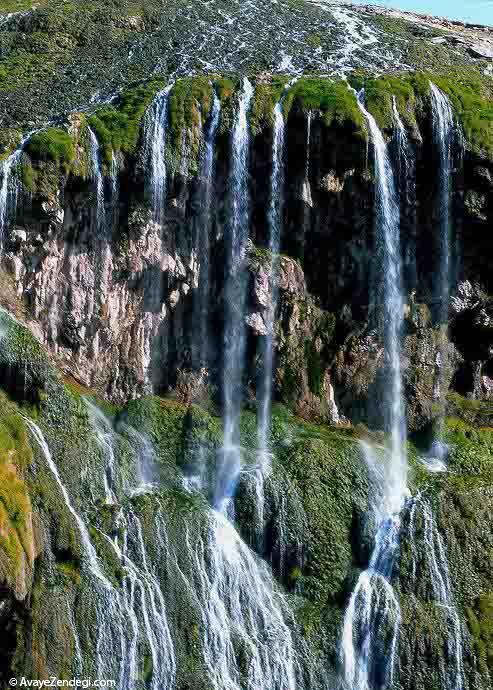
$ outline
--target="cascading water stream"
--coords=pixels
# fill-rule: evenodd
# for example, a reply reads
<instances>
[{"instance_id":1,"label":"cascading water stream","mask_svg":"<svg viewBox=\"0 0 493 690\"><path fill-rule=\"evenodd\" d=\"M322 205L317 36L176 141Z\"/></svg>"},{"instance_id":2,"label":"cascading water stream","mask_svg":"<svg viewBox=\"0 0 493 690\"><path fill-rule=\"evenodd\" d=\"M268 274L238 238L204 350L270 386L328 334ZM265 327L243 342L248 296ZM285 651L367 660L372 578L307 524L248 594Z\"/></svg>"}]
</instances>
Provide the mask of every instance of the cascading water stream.
<instances>
[{"instance_id":1,"label":"cascading water stream","mask_svg":"<svg viewBox=\"0 0 493 690\"><path fill-rule=\"evenodd\" d=\"M104 181L102 170L101 155L101 148L95 133L91 128L88 128L89 139L90 143L91 165L91 170L92 178L94 182L96 191L96 217L95 219L96 229L99 233L104 227L105 223L105 204Z\"/></svg>"},{"instance_id":2,"label":"cascading water stream","mask_svg":"<svg viewBox=\"0 0 493 690\"><path fill-rule=\"evenodd\" d=\"M413 546L412 553L412 575L415 582L418 570L417 563L418 557L425 562L432 587L432 601L445 613L448 633L447 646L447 657L451 662L449 666L441 669L443 686L444 690L464 690L464 664L463 637L462 628L456 606L449 570L445 546L443 539L435 523L431 504L419 493L410 503L408 537L410 542ZM421 541L424 547L418 552L414 545ZM422 535L418 534L418 521L421 521Z\"/></svg>"},{"instance_id":3,"label":"cascading water stream","mask_svg":"<svg viewBox=\"0 0 493 690\"><path fill-rule=\"evenodd\" d=\"M401 366L401 339L404 316L404 303L402 277L402 265L400 241L400 213L393 171L386 142L372 115L366 110L362 101L363 93L358 98L358 104L368 123L375 156L375 225L377 260L382 274L382 283L377 289L377 307L382 308L383 337L387 368L384 395L384 417L385 427L390 433L390 441L389 454L391 459L386 477L386 506L389 514L400 512L407 489L406 427Z\"/></svg>"},{"instance_id":4,"label":"cascading water stream","mask_svg":"<svg viewBox=\"0 0 493 690\"><path fill-rule=\"evenodd\" d=\"M153 690L173 690L176 674L176 660L163 597L160 586L147 561L140 522L129 508L120 512L118 532L123 540L122 548L101 531L101 536L111 545L124 570L123 591L117 589L103 571L83 518L73 507L67 489L63 483L42 432L34 422L26 418L26 422L38 444L61 492L67 507L78 527L91 578L92 591L96 599L96 638L94 658L98 677L117 679L118 687L124 690L136 690L141 687L139 680L142 644L149 650L152 661L152 675L148 686ZM75 621L73 625L77 667L84 666ZM103 447L107 450L112 446L105 437Z\"/></svg>"},{"instance_id":5,"label":"cascading water stream","mask_svg":"<svg viewBox=\"0 0 493 690\"><path fill-rule=\"evenodd\" d=\"M398 110L395 97L393 97L392 103L394 126L394 136L396 152L396 162L398 166L399 192L401 211L406 217L408 225L403 241L404 270L406 286L410 291L417 288L416 245L416 163L414 150Z\"/></svg>"},{"instance_id":6,"label":"cascading water stream","mask_svg":"<svg viewBox=\"0 0 493 690\"><path fill-rule=\"evenodd\" d=\"M216 507L224 509L235 490L241 466L241 456L239 432L239 418L241 406L246 334L245 327L246 294L247 290L246 251L249 229L249 151L250 137L248 117L254 91L250 82L245 77L232 138L231 202L232 216L228 231L225 293L224 297L225 313L223 366L224 430L224 437L218 471L214 501Z\"/></svg>"},{"instance_id":7,"label":"cascading water stream","mask_svg":"<svg viewBox=\"0 0 493 690\"><path fill-rule=\"evenodd\" d=\"M258 540L261 541L264 521L264 481L270 465L269 435L270 436L274 358L275 321L278 301L278 280L279 256L282 227L284 173L285 125L281 99L274 108L274 132L272 150L272 166L270 203L268 216L269 230L269 294L270 298L265 317L265 336L262 342L262 369L260 382L257 433L257 464L254 477L256 490L256 529Z\"/></svg>"},{"instance_id":8,"label":"cascading water stream","mask_svg":"<svg viewBox=\"0 0 493 690\"><path fill-rule=\"evenodd\" d=\"M344 617L341 651L344 687L350 690L383 690L392 684L400 620L400 606L391 586L391 578L399 546L400 514L407 491L407 464L405 447L406 435L400 357L404 303L402 291L402 266L400 246L400 214L393 171L386 143L373 117L364 106L362 92L358 97L358 105L368 124L375 157L375 224L377 255L383 282L375 303L382 309L384 347L386 356L386 383L384 393L384 421L390 435L389 447L383 449L383 462L368 445L363 444L363 451L370 471L380 468L373 478L376 490L374 513L377 528L373 552L368 569L361 574L352 595Z\"/></svg>"},{"instance_id":9,"label":"cascading water stream","mask_svg":"<svg viewBox=\"0 0 493 690\"><path fill-rule=\"evenodd\" d=\"M4 160L0 163L0 174L1 178L0 189L0 255L3 250L4 238L8 220L10 213L15 210L17 200L18 186L11 173L16 167L19 162L22 151L22 146Z\"/></svg>"},{"instance_id":10,"label":"cascading water stream","mask_svg":"<svg viewBox=\"0 0 493 690\"><path fill-rule=\"evenodd\" d=\"M276 591L266 565L256 558L243 542L233 526L223 514L210 510L206 535L198 540L187 534L187 552L192 560L191 579L187 580L180 569L182 576L199 603L202 621L202 639L204 660L208 678L214 690L296 690L299 668L294 636L290 628L292 615L281 593ZM238 655L239 648L247 663L240 666ZM300 644L299 653L306 652Z\"/></svg>"},{"instance_id":11,"label":"cascading water stream","mask_svg":"<svg viewBox=\"0 0 493 690\"><path fill-rule=\"evenodd\" d=\"M430 83L434 142L438 151L440 164L438 184L439 250L440 261L438 273L438 279L434 291L434 298L437 308L438 321L442 330L439 350L438 373L436 396L440 404L440 417L435 440L430 455L436 456L440 460L445 460L447 453L447 449L444 443L444 422L446 399L446 370L448 363L448 339L447 326L449 313L452 275L452 254L451 250L452 240L451 236L452 228L451 218L452 214L452 188L451 184L453 169L452 149L454 137L454 116L449 100L434 84Z\"/></svg>"},{"instance_id":12,"label":"cascading water stream","mask_svg":"<svg viewBox=\"0 0 493 690\"><path fill-rule=\"evenodd\" d=\"M90 569L93 574L106 588L111 589L112 587L109 581L104 574L100 566L98 557L90 539L88 530L82 518L77 512L72 504L67 490L61 479L56 465L53 459L48 445L40 428L34 422L27 418L23 418L31 431L39 446L61 492L67 507L76 522Z\"/></svg>"},{"instance_id":13,"label":"cascading water stream","mask_svg":"<svg viewBox=\"0 0 493 690\"><path fill-rule=\"evenodd\" d=\"M111 228L117 225L118 219L118 210L120 197L119 178L121 163L119 155L112 151L111 161L109 173L109 177L111 197L110 210L111 216L109 226Z\"/></svg>"},{"instance_id":14,"label":"cascading water stream","mask_svg":"<svg viewBox=\"0 0 493 690\"><path fill-rule=\"evenodd\" d=\"M96 439L99 446L103 451L107 465L104 474L104 486L106 503L113 504L117 503L115 492L116 470L115 453L113 445L113 439L114 435L113 430L109 421L99 408L86 398L84 399L89 411L89 416L93 426Z\"/></svg>"},{"instance_id":15,"label":"cascading water stream","mask_svg":"<svg viewBox=\"0 0 493 690\"><path fill-rule=\"evenodd\" d=\"M209 332L210 292L210 234L212 221L211 216L211 205L214 179L215 159L215 145L221 110L221 102L214 92L212 109L205 137L200 170L200 210L196 233L195 245L197 248L199 264L199 273L197 291L197 296L194 302L194 322L198 326L193 344L193 364L195 369L208 368L209 361L210 336Z\"/></svg>"},{"instance_id":16,"label":"cascading water stream","mask_svg":"<svg viewBox=\"0 0 493 690\"><path fill-rule=\"evenodd\" d=\"M209 372L210 356L210 334L209 329L210 307L210 236L212 225L212 197L214 185L215 157L215 150L216 138L220 120L221 104L217 95L214 91L211 113L205 133L203 152L200 167L199 212L194 231L194 245L197 251L198 271L197 287L193 305L193 311L195 328L192 343L192 366L203 377L207 377ZM205 470L207 450L201 442L197 449L190 475L186 480L191 486L202 489L205 481Z\"/></svg>"},{"instance_id":17,"label":"cascading water stream","mask_svg":"<svg viewBox=\"0 0 493 690\"><path fill-rule=\"evenodd\" d=\"M167 187L166 142L166 137L168 118L168 104L172 83L157 95L146 119L145 135L145 145L147 156L150 162L151 176L151 186L154 221L159 224L163 224L166 201Z\"/></svg>"}]
</instances>

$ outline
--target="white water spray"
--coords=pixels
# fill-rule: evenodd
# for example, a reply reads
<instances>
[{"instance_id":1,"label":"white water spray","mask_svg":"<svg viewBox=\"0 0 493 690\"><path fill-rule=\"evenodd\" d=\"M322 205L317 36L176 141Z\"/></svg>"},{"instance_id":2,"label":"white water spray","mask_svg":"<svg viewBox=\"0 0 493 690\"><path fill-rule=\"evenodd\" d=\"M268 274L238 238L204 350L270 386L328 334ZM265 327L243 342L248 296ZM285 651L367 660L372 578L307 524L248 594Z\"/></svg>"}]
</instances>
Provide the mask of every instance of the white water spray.
<instances>
[{"instance_id":1,"label":"white water spray","mask_svg":"<svg viewBox=\"0 0 493 690\"><path fill-rule=\"evenodd\" d=\"M164 220L164 213L166 204L167 186L166 141L169 96L172 88L172 83L157 95L146 119L145 133L146 153L151 165L151 186L154 222L161 224Z\"/></svg>"},{"instance_id":2,"label":"white water spray","mask_svg":"<svg viewBox=\"0 0 493 690\"><path fill-rule=\"evenodd\" d=\"M452 226L451 222L452 210L452 187L451 183L453 170L452 149L454 134L454 117L450 102L443 92L430 82L430 92L431 98L434 140L438 150L440 167L439 172L438 200L439 222L439 254L440 258L438 274L438 280L434 287L434 299L438 307L438 320L442 329L437 363L439 368L436 395L440 404L440 415L437 433L430 454L443 462L446 458L448 451L443 439L444 431L444 421L446 402L446 371L448 363L448 336L447 329L450 301L452 275L451 234Z\"/></svg>"},{"instance_id":3,"label":"white water spray","mask_svg":"<svg viewBox=\"0 0 493 690\"><path fill-rule=\"evenodd\" d=\"M18 184L12 174L19 162L22 152L22 148L19 148L4 160L0 163L0 175L1 179L0 188L0 255L3 249L5 234L10 213L15 211L17 201L18 189Z\"/></svg>"},{"instance_id":4,"label":"white water spray","mask_svg":"<svg viewBox=\"0 0 493 690\"><path fill-rule=\"evenodd\" d=\"M196 331L197 336L194 340L194 367L198 369L207 368L209 364L209 357L210 337L209 330L210 300L210 234L212 222L211 215L211 204L214 181L216 137L220 119L221 107L220 100L214 91L212 108L208 125L206 131L200 173L201 192L200 203L200 210L195 244L200 264L197 292L197 297L194 303L194 313L198 327Z\"/></svg>"},{"instance_id":5,"label":"white water spray","mask_svg":"<svg viewBox=\"0 0 493 690\"><path fill-rule=\"evenodd\" d=\"M202 638L204 659L208 677L214 690L296 690L299 665L293 635L289 625L292 621L292 615L281 593L274 588L272 578L265 565L252 554L231 524L222 513L210 512L207 539L199 538L195 550L188 536L187 548L193 559L192 567L193 581L188 584L196 593L202 616ZM238 662L238 649L242 649L242 655L247 661L242 670Z\"/></svg>"},{"instance_id":6,"label":"white water spray","mask_svg":"<svg viewBox=\"0 0 493 690\"><path fill-rule=\"evenodd\" d=\"M101 155L101 148L95 133L91 128L88 128L89 139L90 143L91 163L91 172L96 191L96 229L99 233L104 227L105 215L105 205L104 180L102 172Z\"/></svg>"},{"instance_id":7,"label":"white water spray","mask_svg":"<svg viewBox=\"0 0 493 690\"><path fill-rule=\"evenodd\" d=\"M249 151L250 137L248 117L254 91L252 84L245 77L232 139L232 149L231 194L232 214L227 241L227 260L225 294L224 360L223 365L224 430L224 438L218 472L214 503L217 507L223 509L228 501L234 494L241 466L241 456L239 432L239 418L241 406L245 348L245 317L247 284L245 260L249 228Z\"/></svg>"},{"instance_id":8,"label":"white water spray","mask_svg":"<svg viewBox=\"0 0 493 690\"><path fill-rule=\"evenodd\" d=\"M65 501L66 506L76 522L90 569L93 574L106 588L111 589L111 585L101 569L97 555L89 536L89 532L82 518L77 512L72 504L67 490L61 479L56 465L53 459L47 443L39 427L30 419L24 418L35 439L41 449L49 468L52 473Z\"/></svg>"},{"instance_id":9,"label":"white water spray","mask_svg":"<svg viewBox=\"0 0 493 690\"><path fill-rule=\"evenodd\" d=\"M422 530L421 538L424 548L417 550L413 547L412 575L415 582L418 570L417 563L419 557L425 563L427 574L430 579L432 587L432 599L444 613L448 630L447 649L447 658L450 662L446 667L441 669L443 686L444 690L464 690L464 666L463 633L456 605L449 569L445 545L441 534L436 525L430 503L419 493L411 502L409 517L409 542L414 545L418 542L418 522Z\"/></svg>"},{"instance_id":10,"label":"white water spray","mask_svg":"<svg viewBox=\"0 0 493 690\"><path fill-rule=\"evenodd\" d=\"M383 335L387 369L384 406L385 426L390 432L390 444L389 451L391 459L385 480L388 488L386 497L388 514L398 513L402 507L407 487L406 428L400 355L401 351L401 339L404 315L404 304L402 278L402 264L400 244L400 213L393 171L386 142L373 117L365 108L363 102L363 93L358 96L358 104L368 123L375 156L375 228L377 256L382 277L382 283L377 301L383 312Z\"/></svg>"},{"instance_id":11,"label":"white water spray","mask_svg":"<svg viewBox=\"0 0 493 690\"><path fill-rule=\"evenodd\" d=\"M124 570L123 592L116 588L103 572L83 517L74 508L42 432L34 422L26 418L26 422L38 444L61 492L66 506L76 522L80 535L85 557L88 563L93 593L96 598L96 638L94 655L89 661L95 663L97 676L103 678L118 678L118 687L124 690L136 690L141 687L139 679L142 645L149 650L152 661L152 671L149 687L153 690L173 690L176 674L176 659L167 618L163 595L158 581L147 561L140 522L130 509L127 513L121 512L119 526L123 541L123 548L101 531L101 535L113 549ZM75 651L77 667L81 666L83 662L79 643ZM72 620L74 639L78 642L77 630ZM105 449L111 447L105 443Z\"/></svg>"},{"instance_id":12,"label":"white water spray","mask_svg":"<svg viewBox=\"0 0 493 690\"><path fill-rule=\"evenodd\" d=\"M87 406L97 442L104 455L106 462L106 469L104 473L104 487L106 503L111 504L116 504L117 500L115 492L116 472L116 468L115 453L113 444L114 436L114 432L110 422L100 409L88 399L84 398L85 402Z\"/></svg>"},{"instance_id":13,"label":"white water spray","mask_svg":"<svg viewBox=\"0 0 493 690\"><path fill-rule=\"evenodd\" d=\"M363 94L359 94L358 104L368 123L375 156L375 228L377 249L383 280L380 303L383 310L384 342L386 357L385 424L390 433L390 447L383 449L384 459L378 458L368 445L363 444L363 451L371 473L378 472L373 477L377 495L373 508L377 527L374 548L368 569L360 575L345 613L341 650L345 687L351 690L382 690L392 684L400 621L400 607L391 585L392 574L399 547L400 514L407 491L407 463L405 447L406 435L400 359L400 343L404 309L402 290L402 266L400 250L400 216L393 172L386 144L373 116L364 107Z\"/></svg>"},{"instance_id":14,"label":"white water spray","mask_svg":"<svg viewBox=\"0 0 493 690\"><path fill-rule=\"evenodd\" d=\"M285 125L281 99L274 108L274 131L272 149L272 166L270 203L268 216L269 228L269 290L270 298L265 317L266 333L262 345L262 370L260 386L257 432L257 462L254 478L256 485L256 508L255 529L260 543L262 537L264 521L264 485L265 477L269 470L271 462L269 444L271 421L272 396L274 365L275 322L278 300L278 280L279 256L282 228L284 170Z\"/></svg>"}]
</instances>

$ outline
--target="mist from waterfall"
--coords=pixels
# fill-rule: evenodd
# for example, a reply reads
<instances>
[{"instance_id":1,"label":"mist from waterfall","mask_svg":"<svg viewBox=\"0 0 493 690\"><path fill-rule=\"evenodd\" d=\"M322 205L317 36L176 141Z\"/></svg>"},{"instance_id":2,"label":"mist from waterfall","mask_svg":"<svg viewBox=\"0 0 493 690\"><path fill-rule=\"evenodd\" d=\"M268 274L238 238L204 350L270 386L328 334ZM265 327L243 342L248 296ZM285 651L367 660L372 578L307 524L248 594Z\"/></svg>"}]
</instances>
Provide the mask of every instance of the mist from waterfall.
<instances>
[{"instance_id":1,"label":"mist from waterfall","mask_svg":"<svg viewBox=\"0 0 493 690\"><path fill-rule=\"evenodd\" d=\"M434 300L438 307L437 312L439 327L441 328L437 367L438 367L437 388L435 395L440 404L440 414L437 432L430 454L441 460L446 459L447 449L443 441L446 398L446 371L448 364L448 336L447 327L450 303L452 276L452 189L454 125L454 117L450 102L443 92L430 82L430 90L432 110L433 135L439 158L438 193L439 246L438 280L434 285Z\"/></svg>"},{"instance_id":2,"label":"mist from waterfall","mask_svg":"<svg viewBox=\"0 0 493 690\"><path fill-rule=\"evenodd\" d=\"M208 368L209 364L210 335L209 331L210 303L210 235L212 224L212 196L214 185L215 159L215 147L221 112L221 102L214 91L211 113L205 131L204 142L199 175L200 186L199 211L194 240L197 253L199 268L198 282L194 304L194 332L192 348L193 365L195 369Z\"/></svg>"},{"instance_id":3,"label":"mist from waterfall","mask_svg":"<svg viewBox=\"0 0 493 690\"><path fill-rule=\"evenodd\" d=\"M0 163L0 176L1 180L0 185L0 254L2 253L7 225L10 213L15 212L17 202L18 188L19 190L17 181L12 174L19 162L22 154L22 147L20 147Z\"/></svg>"},{"instance_id":4,"label":"mist from waterfall","mask_svg":"<svg viewBox=\"0 0 493 690\"><path fill-rule=\"evenodd\" d=\"M90 148L91 174L95 186L96 194L96 210L95 225L98 232L104 228L105 222L105 204L104 181L102 170L101 152L101 148L96 135L92 129L88 128Z\"/></svg>"},{"instance_id":5,"label":"mist from waterfall","mask_svg":"<svg viewBox=\"0 0 493 690\"><path fill-rule=\"evenodd\" d=\"M167 188L166 143L166 138L168 119L168 106L170 93L172 88L172 83L162 91L158 93L146 117L144 136L146 156L150 164L150 182L153 213L154 222L163 225L166 202Z\"/></svg>"},{"instance_id":6,"label":"mist from waterfall","mask_svg":"<svg viewBox=\"0 0 493 690\"><path fill-rule=\"evenodd\" d=\"M223 365L223 414L224 438L218 465L218 473L214 500L215 506L222 509L233 494L237 483L241 465L239 422L241 407L246 338L245 327L245 317L247 289L246 251L249 232L250 207L249 192L249 156L250 134L248 117L254 92L252 84L245 77L231 142L232 148L232 165L230 183L231 205L231 218L226 231L226 266L224 296L225 315Z\"/></svg>"},{"instance_id":7,"label":"mist from waterfall","mask_svg":"<svg viewBox=\"0 0 493 690\"><path fill-rule=\"evenodd\" d=\"M432 588L432 595L431 599L444 614L448 632L446 658L451 662L441 668L442 681L444 690L464 690L464 644L462 627L458 613L449 570L446 550L444 542L435 522L430 502L424 498L422 494L418 494L410 503L408 535L409 542L413 545L412 578L415 585L418 572L418 558L424 563ZM423 548L417 551L416 544L422 544Z\"/></svg>"},{"instance_id":8,"label":"mist from waterfall","mask_svg":"<svg viewBox=\"0 0 493 690\"><path fill-rule=\"evenodd\" d=\"M383 690L392 685L401 615L399 603L390 583L399 548L400 514L407 491L406 431L400 358L401 350L401 335L404 313L400 240L400 212L394 176L387 145L373 117L363 105L363 92L358 95L358 105L367 121L374 150L375 172L375 230L378 263L383 282L375 303L382 311L386 373L384 395L384 424L390 436L390 443L378 453L366 443L361 446L369 470L374 499L373 510L376 533L373 551L368 568L361 573L345 612L341 644L341 654L344 687L348 690Z\"/></svg>"}]
</instances>

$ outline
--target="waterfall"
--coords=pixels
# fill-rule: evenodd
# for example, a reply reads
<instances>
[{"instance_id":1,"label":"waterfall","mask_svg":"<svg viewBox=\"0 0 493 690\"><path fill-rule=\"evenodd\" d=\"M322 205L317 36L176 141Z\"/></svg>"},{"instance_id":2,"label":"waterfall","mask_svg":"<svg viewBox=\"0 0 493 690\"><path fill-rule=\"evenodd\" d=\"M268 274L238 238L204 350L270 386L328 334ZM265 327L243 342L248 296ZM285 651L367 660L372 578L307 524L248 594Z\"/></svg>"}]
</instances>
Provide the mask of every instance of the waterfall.
<instances>
[{"instance_id":1,"label":"waterfall","mask_svg":"<svg viewBox=\"0 0 493 690\"><path fill-rule=\"evenodd\" d=\"M101 531L100 535L114 551L123 569L122 591L116 588L103 571L84 519L76 510L63 483L46 441L39 427L26 417L26 422L38 444L60 490L67 508L77 524L84 552L89 568L92 595L96 597L95 646L94 656L97 677L117 680L118 687L124 690L137 690L142 687L139 678L139 664L143 646L150 650L152 661L152 677L148 686L152 690L170 690L174 687L176 672L176 660L163 597L157 577L152 571L147 561L140 522L128 507L120 512L118 533L124 542L121 548L118 544L118 538L111 539ZM76 665L81 666L80 642L75 651ZM78 640L76 625L72 620L74 639ZM106 438L104 448L111 448Z\"/></svg>"},{"instance_id":2,"label":"waterfall","mask_svg":"<svg viewBox=\"0 0 493 690\"><path fill-rule=\"evenodd\" d=\"M115 491L116 471L115 453L113 443L114 433L110 422L98 407L91 402L86 397L84 399L89 411L89 416L93 426L96 439L99 446L103 452L107 464L104 476L104 487L106 504L116 504L117 502Z\"/></svg>"},{"instance_id":3,"label":"waterfall","mask_svg":"<svg viewBox=\"0 0 493 690\"><path fill-rule=\"evenodd\" d=\"M400 242L400 215L394 175L386 143L373 117L365 108L360 94L358 104L368 123L375 156L375 228L377 257L379 269L382 276L382 284L378 291L382 310L383 334L387 373L384 394L384 415L385 427L390 433L390 462L386 478L386 508L389 515L400 511L407 488L406 426L400 356L401 352L401 339L404 315L404 303L402 279L402 264Z\"/></svg>"},{"instance_id":4,"label":"waterfall","mask_svg":"<svg viewBox=\"0 0 493 690\"><path fill-rule=\"evenodd\" d=\"M263 532L264 479L270 465L269 438L270 434L274 361L275 322L278 300L278 280L279 256L282 228L285 125L281 101L274 107L274 132L272 148L272 168L269 212L268 213L270 261L268 271L270 303L267 308L265 319L266 323L266 333L262 345L262 373L261 377L258 416L257 463L255 474L257 500L256 505L257 515L256 519L258 531Z\"/></svg>"},{"instance_id":5,"label":"waterfall","mask_svg":"<svg viewBox=\"0 0 493 690\"><path fill-rule=\"evenodd\" d=\"M214 180L215 161L214 161L216 137L220 119L221 106L219 98L214 92L212 109L205 137L204 146L200 168L200 208L195 245L197 249L199 265L199 273L197 295L194 305L194 322L197 329L193 344L194 348L194 367L198 369L207 368L209 364L209 357L210 337L209 330L210 292L210 234L212 222L211 213L211 205Z\"/></svg>"},{"instance_id":6,"label":"waterfall","mask_svg":"<svg viewBox=\"0 0 493 690\"><path fill-rule=\"evenodd\" d=\"M438 376L436 397L440 402L441 409L437 436L432 447L430 454L435 456L440 460L445 460L447 453L447 449L443 442L445 409L446 403L445 377L448 360L448 340L447 327L449 311L452 274L451 266L452 262L451 249L452 240L451 235L452 230L451 217L452 191L451 182L453 171L452 148L454 136L454 121L453 112L448 98L435 85L430 82L430 88L434 139L439 156L438 204L439 230L439 250L440 262L438 272L438 280L434 287L434 299L438 307L438 320L442 330L437 364L438 368Z\"/></svg>"},{"instance_id":7,"label":"waterfall","mask_svg":"<svg viewBox=\"0 0 493 690\"><path fill-rule=\"evenodd\" d=\"M448 632L447 647L447 657L451 662L449 667L441 669L443 686L444 690L464 690L463 641L462 628L456 606L448 565L446 551L442 536L436 526L430 503L419 493L412 501L410 507L408 537L410 542L413 546L412 575L415 583L418 568L417 565L418 555L424 560L432 588L432 601L443 611L446 618ZM421 517L423 548L419 550L419 555L415 545L418 541L417 526L419 513Z\"/></svg>"},{"instance_id":8,"label":"waterfall","mask_svg":"<svg viewBox=\"0 0 493 690\"><path fill-rule=\"evenodd\" d=\"M66 506L76 522L80 535L84 551L88 559L90 569L94 576L107 588L111 588L111 585L101 569L97 555L89 536L89 532L82 518L76 511L71 502L66 488L62 481L55 463L53 459L47 443L40 429L34 422L27 418L23 418L31 431L43 454L50 470L54 477L59 487L65 502Z\"/></svg>"},{"instance_id":9,"label":"waterfall","mask_svg":"<svg viewBox=\"0 0 493 690\"><path fill-rule=\"evenodd\" d=\"M123 534L122 547L119 546L117 540L108 540L126 569L123 597L125 609L133 623L135 636L133 645L137 646L139 634L144 632L152 663L152 678L148 687L152 690L171 690L174 686L176 671L176 656L167 617L166 606L157 575L149 564L144 543L141 521L129 508L127 513L121 513L119 526ZM140 608L143 631L139 632L139 624L136 613ZM132 677L136 678L135 668Z\"/></svg>"},{"instance_id":10,"label":"waterfall","mask_svg":"<svg viewBox=\"0 0 493 690\"><path fill-rule=\"evenodd\" d=\"M154 222L163 224L166 201L167 187L166 144L166 136L168 117L168 107L169 97L172 87L172 83L157 95L147 116L144 135L146 153L151 165L151 187Z\"/></svg>"},{"instance_id":11,"label":"waterfall","mask_svg":"<svg viewBox=\"0 0 493 690\"><path fill-rule=\"evenodd\" d=\"M110 166L109 177L111 196L111 220L110 227L114 227L118 225L119 205L120 192L119 183L119 178L121 162L119 156L112 150L111 162Z\"/></svg>"},{"instance_id":12,"label":"waterfall","mask_svg":"<svg viewBox=\"0 0 493 690\"><path fill-rule=\"evenodd\" d=\"M379 267L384 280L381 290L381 305L383 312L383 335L387 369L384 396L384 422L390 434L390 446L383 450L383 462L368 445L363 444L363 452L374 481L376 495L373 509L377 529L373 551L368 569L361 573L345 613L342 636L341 652L345 687L351 690L382 690L392 683L400 622L400 607L391 585L392 574L399 547L400 513L407 491L407 464L405 447L406 435L400 360L400 341L404 310L402 290L402 267L400 247L400 215L394 176L385 140L373 117L365 108L361 93L357 103L367 121L374 149L375 167L375 228Z\"/></svg>"},{"instance_id":13,"label":"waterfall","mask_svg":"<svg viewBox=\"0 0 493 690\"><path fill-rule=\"evenodd\" d=\"M241 406L246 333L245 332L245 318L247 283L247 273L245 264L249 225L249 150L250 138L248 120L248 115L254 91L250 81L245 77L232 138L231 202L232 216L226 240L227 255L224 300L225 308L223 382L224 414L224 438L218 473L215 495L215 506L224 507L225 501L233 495L241 468L241 457L239 433L239 418Z\"/></svg>"},{"instance_id":14,"label":"waterfall","mask_svg":"<svg viewBox=\"0 0 493 690\"><path fill-rule=\"evenodd\" d=\"M302 199L310 208L313 207L313 203L310 180L310 174L311 160L310 156L311 142L312 112L308 110L307 117L306 145L305 172L302 187Z\"/></svg>"},{"instance_id":15,"label":"waterfall","mask_svg":"<svg viewBox=\"0 0 493 690\"><path fill-rule=\"evenodd\" d=\"M18 185L16 180L12 177L12 172L16 167L19 162L22 152L22 148L19 148L0 163L0 174L1 178L0 189L0 255L2 251L10 212L15 211L18 191Z\"/></svg>"},{"instance_id":16,"label":"waterfall","mask_svg":"<svg viewBox=\"0 0 493 690\"><path fill-rule=\"evenodd\" d=\"M376 493L373 509L377 530L372 554L368 568L362 572L352 593L344 618L341 645L341 654L344 677L344 688L348 690L382 690L392 686L401 618L399 602L390 583L399 548L400 519L398 513L389 512L389 507L386 482L387 478L381 469L381 458L376 457L372 448L366 444L362 444L362 450L371 475L374 470L377 474L373 478L372 488Z\"/></svg>"},{"instance_id":17,"label":"waterfall","mask_svg":"<svg viewBox=\"0 0 493 690\"><path fill-rule=\"evenodd\" d=\"M101 155L101 149L97 137L92 129L88 128L89 139L90 143L91 165L91 170L92 178L94 182L96 190L96 229L99 233L104 227L105 223L105 205L104 180L102 172Z\"/></svg>"},{"instance_id":18,"label":"waterfall","mask_svg":"<svg viewBox=\"0 0 493 690\"><path fill-rule=\"evenodd\" d=\"M187 584L196 594L202 616L202 637L204 660L211 686L215 690L296 690L299 667L293 634L289 626L292 616L282 594L275 589L267 566L255 557L223 514L210 511L207 538L200 538L195 549L187 535L187 551L192 557L192 580ZM247 663L239 668L237 652L241 649Z\"/></svg>"},{"instance_id":19,"label":"waterfall","mask_svg":"<svg viewBox=\"0 0 493 690\"><path fill-rule=\"evenodd\" d=\"M439 278L436 288L435 298L439 307L439 317L440 323L446 323L448 319L450 296L451 274L451 179L453 170L452 149L454 130L454 121L453 112L449 100L434 84L430 83L434 140L438 149L440 166L439 173L439 193L440 255Z\"/></svg>"},{"instance_id":20,"label":"waterfall","mask_svg":"<svg viewBox=\"0 0 493 690\"><path fill-rule=\"evenodd\" d=\"M301 199L303 203L303 216L300 224L300 228L296 234L296 248L297 256L302 260L304 255L305 237L310 228L313 205L313 199L310 179L311 165L311 147L312 125L313 114L309 110L306 117L306 133L305 156L305 164L304 175L301 187Z\"/></svg>"},{"instance_id":21,"label":"waterfall","mask_svg":"<svg viewBox=\"0 0 493 690\"><path fill-rule=\"evenodd\" d=\"M407 217L409 225L403 239L403 247L405 283L409 290L414 290L417 285L416 246L416 167L415 154L405 127L398 111L395 96L392 101L394 128L394 136L396 152L396 160L398 167L399 191L401 206L401 212Z\"/></svg>"}]
</instances>

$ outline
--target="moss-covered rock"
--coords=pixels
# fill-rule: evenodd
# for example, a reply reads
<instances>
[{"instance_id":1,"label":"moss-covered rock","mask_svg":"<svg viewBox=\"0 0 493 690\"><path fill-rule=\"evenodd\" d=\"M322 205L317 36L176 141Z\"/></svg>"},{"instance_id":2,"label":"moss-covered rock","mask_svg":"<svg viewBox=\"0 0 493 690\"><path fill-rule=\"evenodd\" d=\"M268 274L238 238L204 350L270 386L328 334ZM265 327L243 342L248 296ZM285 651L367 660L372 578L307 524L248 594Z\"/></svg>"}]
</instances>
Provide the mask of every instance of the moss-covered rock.
<instances>
[{"instance_id":1,"label":"moss-covered rock","mask_svg":"<svg viewBox=\"0 0 493 690\"><path fill-rule=\"evenodd\" d=\"M347 81L312 77L301 77L288 92L284 100L284 110L287 114L293 106L297 106L306 112L311 111L320 111L324 121L327 126L335 125L352 129L356 136L365 138L367 134L364 117L358 106L355 93L348 86Z\"/></svg>"},{"instance_id":2,"label":"moss-covered rock","mask_svg":"<svg viewBox=\"0 0 493 690\"><path fill-rule=\"evenodd\" d=\"M0 579L5 587L11 588L19 599L25 598L29 588L35 554L35 541L33 529L31 503L25 477L27 469L32 460L32 455L26 428L19 409L1 392L0 397Z\"/></svg>"},{"instance_id":3,"label":"moss-covered rock","mask_svg":"<svg viewBox=\"0 0 493 690\"><path fill-rule=\"evenodd\" d=\"M98 109L88 118L88 124L94 131L102 148L103 162L108 168L111 164L113 152L120 152L130 155L135 155L140 138L145 114L156 93L164 87L164 79L155 78L137 85L122 92L116 100L111 104Z\"/></svg>"}]
</instances>

